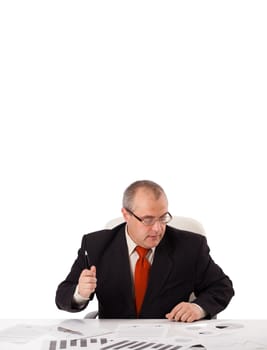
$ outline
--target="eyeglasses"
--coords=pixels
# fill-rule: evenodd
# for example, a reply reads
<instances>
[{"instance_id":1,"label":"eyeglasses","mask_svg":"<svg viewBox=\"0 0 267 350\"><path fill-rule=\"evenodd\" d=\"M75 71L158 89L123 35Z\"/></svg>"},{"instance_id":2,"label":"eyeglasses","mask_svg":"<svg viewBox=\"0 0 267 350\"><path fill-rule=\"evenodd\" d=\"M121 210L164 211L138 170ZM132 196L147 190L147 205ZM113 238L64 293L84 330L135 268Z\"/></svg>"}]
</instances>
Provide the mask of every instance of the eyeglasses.
<instances>
[{"instance_id":1,"label":"eyeglasses","mask_svg":"<svg viewBox=\"0 0 267 350\"><path fill-rule=\"evenodd\" d=\"M168 212L166 213L162 216L158 218L151 216L146 216L142 218L141 218L137 216L130 210L126 208L125 208L127 211L139 221L143 223L146 226L151 226L155 224L158 221L162 224L166 225L168 223L172 220L172 215Z\"/></svg>"}]
</instances>

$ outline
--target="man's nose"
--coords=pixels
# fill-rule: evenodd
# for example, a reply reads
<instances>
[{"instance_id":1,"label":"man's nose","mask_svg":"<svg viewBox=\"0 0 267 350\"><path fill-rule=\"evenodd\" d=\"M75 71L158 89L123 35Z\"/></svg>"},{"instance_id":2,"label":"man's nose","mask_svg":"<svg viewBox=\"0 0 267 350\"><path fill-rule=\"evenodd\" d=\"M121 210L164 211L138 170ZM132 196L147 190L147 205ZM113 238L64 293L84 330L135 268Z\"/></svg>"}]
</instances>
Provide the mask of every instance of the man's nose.
<instances>
[{"instance_id":1,"label":"man's nose","mask_svg":"<svg viewBox=\"0 0 267 350\"><path fill-rule=\"evenodd\" d=\"M157 220L156 220L152 226L153 230L158 231L162 229L162 224L159 219Z\"/></svg>"}]
</instances>

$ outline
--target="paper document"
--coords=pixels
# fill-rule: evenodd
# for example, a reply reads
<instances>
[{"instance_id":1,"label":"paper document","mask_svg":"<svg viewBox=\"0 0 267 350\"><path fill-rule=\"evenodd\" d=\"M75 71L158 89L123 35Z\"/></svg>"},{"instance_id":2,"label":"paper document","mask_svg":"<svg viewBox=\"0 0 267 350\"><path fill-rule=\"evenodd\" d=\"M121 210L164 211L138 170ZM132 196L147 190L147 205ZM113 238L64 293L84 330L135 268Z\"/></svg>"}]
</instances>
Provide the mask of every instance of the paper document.
<instances>
[{"instance_id":1,"label":"paper document","mask_svg":"<svg viewBox=\"0 0 267 350\"><path fill-rule=\"evenodd\" d=\"M128 337L127 338L131 337L146 338L163 337L167 334L169 327L167 324L160 324L157 323L153 324L120 324L114 332L114 336L122 338Z\"/></svg>"},{"instance_id":2,"label":"paper document","mask_svg":"<svg viewBox=\"0 0 267 350\"><path fill-rule=\"evenodd\" d=\"M17 343L26 343L50 332L51 330L51 326L40 326L25 324L18 324L14 326L0 331L0 342Z\"/></svg>"}]
</instances>

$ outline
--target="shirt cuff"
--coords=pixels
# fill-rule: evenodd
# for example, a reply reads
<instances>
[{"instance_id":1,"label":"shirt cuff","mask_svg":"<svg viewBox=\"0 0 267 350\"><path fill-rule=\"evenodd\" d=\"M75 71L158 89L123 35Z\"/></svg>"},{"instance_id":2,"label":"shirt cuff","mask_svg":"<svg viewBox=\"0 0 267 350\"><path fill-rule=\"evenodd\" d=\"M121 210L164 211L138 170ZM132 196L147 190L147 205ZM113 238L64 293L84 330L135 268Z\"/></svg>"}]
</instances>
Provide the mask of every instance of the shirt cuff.
<instances>
[{"instance_id":1,"label":"shirt cuff","mask_svg":"<svg viewBox=\"0 0 267 350\"><path fill-rule=\"evenodd\" d=\"M191 303L194 305L198 307L201 312L201 318L204 318L207 314L207 313L202 307L195 303Z\"/></svg>"},{"instance_id":2,"label":"shirt cuff","mask_svg":"<svg viewBox=\"0 0 267 350\"><path fill-rule=\"evenodd\" d=\"M80 306L82 306L86 304L90 298L85 298L80 295L78 291L78 286L77 284L73 297L74 302Z\"/></svg>"}]
</instances>

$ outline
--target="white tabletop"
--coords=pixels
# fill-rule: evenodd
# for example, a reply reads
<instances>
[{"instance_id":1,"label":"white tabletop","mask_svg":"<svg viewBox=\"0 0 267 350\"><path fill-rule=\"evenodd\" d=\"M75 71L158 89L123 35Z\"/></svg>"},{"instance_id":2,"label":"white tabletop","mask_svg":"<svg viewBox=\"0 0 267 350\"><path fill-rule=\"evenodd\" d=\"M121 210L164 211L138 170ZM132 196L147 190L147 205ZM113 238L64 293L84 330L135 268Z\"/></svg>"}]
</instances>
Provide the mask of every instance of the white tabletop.
<instances>
[{"instance_id":1,"label":"white tabletop","mask_svg":"<svg viewBox=\"0 0 267 350\"><path fill-rule=\"evenodd\" d=\"M172 322L165 320L149 319L145 320L123 319L116 320L112 319L78 319L56 320L33 320L27 319L21 320L1 319L0 324L0 350L25 350L58 350L65 349L78 350L82 349L99 350L212 350L222 350L226 349L237 350L267 350L267 320L205 320L192 323Z\"/></svg>"}]
</instances>

